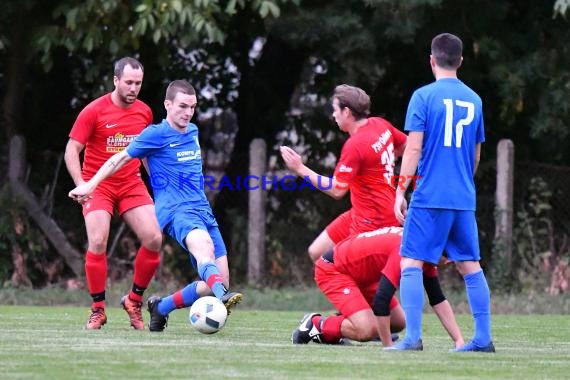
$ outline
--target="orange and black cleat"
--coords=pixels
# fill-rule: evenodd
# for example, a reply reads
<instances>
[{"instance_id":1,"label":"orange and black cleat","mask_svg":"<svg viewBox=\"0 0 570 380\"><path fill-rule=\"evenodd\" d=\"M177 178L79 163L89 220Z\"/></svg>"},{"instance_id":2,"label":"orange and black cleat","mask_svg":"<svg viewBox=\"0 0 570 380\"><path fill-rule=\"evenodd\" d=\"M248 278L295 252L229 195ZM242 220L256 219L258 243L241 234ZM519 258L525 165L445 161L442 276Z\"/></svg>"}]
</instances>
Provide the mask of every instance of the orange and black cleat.
<instances>
[{"instance_id":1,"label":"orange and black cleat","mask_svg":"<svg viewBox=\"0 0 570 380\"><path fill-rule=\"evenodd\" d=\"M121 298L121 304L123 308L129 316L131 326L136 330L144 330L144 323L142 315L142 302L138 302L131 299L126 295Z\"/></svg>"},{"instance_id":2,"label":"orange and black cleat","mask_svg":"<svg viewBox=\"0 0 570 380\"><path fill-rule=\"evenodd\" d=\"M97 329L101 329L102 326L107 323L107 319L104 308L92 308L91 310L91 314L88 321L85 326L85 329L90 330Z\"/></svg>"}]
</instances>

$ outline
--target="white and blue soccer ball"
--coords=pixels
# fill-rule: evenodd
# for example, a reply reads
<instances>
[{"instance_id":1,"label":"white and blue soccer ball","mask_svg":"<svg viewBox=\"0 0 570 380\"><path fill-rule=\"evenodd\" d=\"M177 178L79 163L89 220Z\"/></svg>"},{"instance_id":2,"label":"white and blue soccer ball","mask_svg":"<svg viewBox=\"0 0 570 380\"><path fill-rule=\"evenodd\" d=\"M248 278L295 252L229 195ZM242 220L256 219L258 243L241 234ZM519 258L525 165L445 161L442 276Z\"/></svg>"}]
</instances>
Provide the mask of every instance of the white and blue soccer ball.
<instances>
[{"instance_id":1,"label":"white and blue soccer ball","mask_svg":"<svg viewBox=\"0 0 570 380\"><path fill-rule=\"evenodd\" d=\"M225 306L218 298L211 296L204 296L195 301L190 308L189 317L190 322L193 327L200 332L206 334L212 334L218 332L225 325L227 318L227 310Z\"/></svg>"}]
</instances>

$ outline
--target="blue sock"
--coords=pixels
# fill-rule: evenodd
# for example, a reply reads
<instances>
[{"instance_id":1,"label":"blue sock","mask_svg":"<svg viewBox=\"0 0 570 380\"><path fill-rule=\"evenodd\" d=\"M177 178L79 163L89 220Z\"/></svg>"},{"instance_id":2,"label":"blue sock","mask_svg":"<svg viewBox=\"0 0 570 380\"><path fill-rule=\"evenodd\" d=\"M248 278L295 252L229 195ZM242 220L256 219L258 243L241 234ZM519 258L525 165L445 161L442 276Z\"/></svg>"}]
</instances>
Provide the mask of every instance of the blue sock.
<instances>
[{"instance_id":1,"label":"blue sock","mask_svg":"<svg viewBox=\"0 0 570 380\"><path fill-rule=\"evenodd\" d=\"M220 299L226 292L227 290L223 284L223 279L217 266L212 262L205 262L200 264L199 264L197 269L200 277L210 288L216 297Z\"/></svg>"},{"instance_id":2,"label":"blue sock","mask_svg":"<svg viewBox=\"0 0 570 380\"><path fill-rule=\"evenodd\" d=\"M165 316L169 314L173 310L190 306L200 297L197 292L198 281L194 281L194 282L188 285L184 288L176 292L169 296L163 298L158 305L158 310L161 315Z\"/></svg>"},{"instance_id":3,"label":"blue sock","mask_svg":"<svg viewBox=\"0 0 570 380\"><path fill-rule=\"evenodd\" d=\"M400 283L400 295L402 307L404 309L406 320L406 334L404 340L409 343L414 343L421 338L422 316L424 301L423 273L421 268L415 267L402 268L402 273Z\"/></svg>"},{"instance_id":4,"label":"blue sock","mask_svg":"<svg viewBox=\"0 0 570 380\"><path fill-rule=\"evenodd\" d=\"M463 276L464 278L468 300L474 320L474 335L473 342L480 346L487 346L491 341L490 301L490 291L483 270Z\"/></svg>"}]
</instances>

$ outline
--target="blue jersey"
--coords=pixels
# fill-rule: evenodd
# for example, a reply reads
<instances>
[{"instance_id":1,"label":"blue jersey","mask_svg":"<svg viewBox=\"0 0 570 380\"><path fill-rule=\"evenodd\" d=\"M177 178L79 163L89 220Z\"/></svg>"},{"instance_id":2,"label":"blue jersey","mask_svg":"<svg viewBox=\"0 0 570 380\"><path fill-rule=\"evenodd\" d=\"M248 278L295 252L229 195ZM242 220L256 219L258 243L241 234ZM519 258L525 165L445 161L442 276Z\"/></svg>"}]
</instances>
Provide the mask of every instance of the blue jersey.
<instances>
[{"instance_id":1,"label":"blue jersey","mask_svg":"<svg viewBox=\"0 0 570 380\"><path fill-rule=\"evenodd\" d=\"M182 133L171 127L167 121L163 120L160 124L150 125L128 145L127 152L131 157L140 158L147 158L151 185L154 194L156 213L159 224L163 229L172 219L175 211L185 208L211 208L203 190L203 179L201 153L198 137L198 130L195 124L189 123L187 131Z\"/></svg>"},{"instance_id":2,"label":"blue jersey","mask_svg":"<svg viewBox=\"0 0 570 380\"><path fill-rule=\"evenodd\" d=\"M475 159L475 145L484 141L484 126L481 99L477 94L457 78L443 78L416 90L413 94L408 107L405 126L406 131L424 132L422 152L418 165L416 187L409 207L438 208L464 210L475 210L476 200L474 179Z\"/></svg>"}]
</instances>

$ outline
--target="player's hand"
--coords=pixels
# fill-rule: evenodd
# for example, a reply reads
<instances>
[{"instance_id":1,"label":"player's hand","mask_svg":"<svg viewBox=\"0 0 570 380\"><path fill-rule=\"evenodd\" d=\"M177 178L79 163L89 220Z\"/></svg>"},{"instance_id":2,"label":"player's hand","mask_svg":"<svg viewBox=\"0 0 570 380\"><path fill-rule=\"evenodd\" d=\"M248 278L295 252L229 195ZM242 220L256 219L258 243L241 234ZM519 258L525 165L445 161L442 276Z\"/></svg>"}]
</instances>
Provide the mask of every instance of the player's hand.
<instances>
[{"instance_id":1,"label":"player's hand","mask_svg":"<svg viewBox=\"0 0 570 380\"><path fill-rule=\"evenodd\" d=\"M90 183L86 182L78 186L74 189L69 192L68 196L79 203L82 204L92 197L91 196L93 189L89 184Z\"/></svg>"},{"instance_id":2,"label":"player's hand","mask_svg":"<svg viewBox=\"0 0 570 380\"><path fill-rule=\"evenodd\" d=\"M407 214L407 202L405 198L405 194L398 191L396 193L396 197L394 207L394 212L395 216L402 226L404 225L406 216Z\"/></svg>"},{"instance_id":3,"label":"player's hand","mask_svg":"<svg viewBox=\"0 0 570 380\"><path fill-rule=\"evenodd\" d=\"M463 337L460 336L457 340L454 341L455 348L459 348L463 346L465 343Z\"/></svg>"},{"instance_id":4,"label":"player's hand","mask_svg":"<svg viewBox=\"0 0 570 380\"><path fill-rule=\"evenodd\" d=\"M297 174L299 170L303 165L302 157L292 149L286 146L280 146L280 152L282 157L286 165L289 169Z\"/></svg>"}]
</instances>

